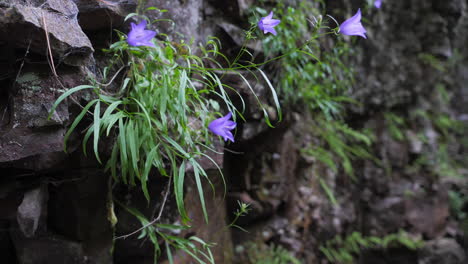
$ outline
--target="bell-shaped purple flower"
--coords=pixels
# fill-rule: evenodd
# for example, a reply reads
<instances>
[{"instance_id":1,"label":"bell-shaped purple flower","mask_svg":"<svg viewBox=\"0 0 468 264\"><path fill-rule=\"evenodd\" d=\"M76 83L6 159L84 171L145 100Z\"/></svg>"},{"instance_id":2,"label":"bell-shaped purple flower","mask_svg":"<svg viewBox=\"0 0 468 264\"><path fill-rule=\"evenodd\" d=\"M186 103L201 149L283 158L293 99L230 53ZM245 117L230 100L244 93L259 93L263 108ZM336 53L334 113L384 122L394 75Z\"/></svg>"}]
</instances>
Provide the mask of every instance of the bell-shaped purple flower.
<instances>
[{"instance_id":1,"label":"bell-shaped purple flower","mask_svg":"<svg viewBox=\"0 0 468 264\"><path fill-rule=\"evenodd\" d=\"M382 3L382 0L375 0L374 2L374 6L377 8L380 8Z\"/></svg>"},{"instance_id":2,"label":"bell-shaped purple flower","mask_svg":"<svg viewBox=\"0 0 468 264\"><path fill-rule=\"evenodd\" d=\"M229 120L231 118L232 114L230 111L226 116L213 120L208 126L209 130L215 134L221 136L225 141L229 140L233 142L234 142L234 138L233 135L230 130L234 129L235 128L237 124L233 121Z\"/></svg>"},{"instance_id":3,"label":"bell-shaped purple flower","mask_svg":"<svg viewBox=\"0 0 468 264\"><path fill-rule=\"evenodd\" d=\"M358 9L357 13L352 17L348 19L341 24L339 28L339 33L343 34L344 35L351 35L349 36L355 35L360 36L366 39L367 38L365 34L367 32L361 23L361 11L362 10Z\"/></svg>"},{"instance_id":4,"label":"bell-shaped purple flower","mask_svg":"<svg viewBox=\"0 0 468 264\"><path fill-rule=\"evenodd\" d=\"M264 34L270 33L274 35L277 35L277 33L275 29L273 28L276 26L280 23L280 20L276 19L272 19L273 14L272 10L269 15L260 19L258 23L258 27L264 32Z\"/></svg>"},{"instance_id":5,"label":"bell-shaped purple flower","mask_svg":"<svg viewBox=\"0 0 468 264\"><path fill-rule=\"evenodd\" d=\"M147 30L145 29L147 24L146 20L144 20L137 25L133 23L131 23L131 29L129 33L128 34L127 41L129 45L134 46L146 46L155 47L154 43L151 40L155 37L157 33L155 31Z\"/></svg>"}]
</instances>

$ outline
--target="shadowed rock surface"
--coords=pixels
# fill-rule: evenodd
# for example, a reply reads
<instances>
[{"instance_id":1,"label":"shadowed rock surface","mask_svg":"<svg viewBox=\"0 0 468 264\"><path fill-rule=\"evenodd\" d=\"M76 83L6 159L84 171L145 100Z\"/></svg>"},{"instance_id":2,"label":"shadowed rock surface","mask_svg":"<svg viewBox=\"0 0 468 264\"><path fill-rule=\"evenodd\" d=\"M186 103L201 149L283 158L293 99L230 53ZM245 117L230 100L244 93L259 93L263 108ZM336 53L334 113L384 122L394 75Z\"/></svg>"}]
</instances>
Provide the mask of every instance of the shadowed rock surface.
<instances>
[{"instance_id":1,"label":"shadowed rock surface","mask_svg":"<svg viewBox=\"0 0 468 264\"><path fill-rule=\"evenodd\" d=\"M267 126L258 112L258 105L241 80L229 75L225 77L247 100L246 123L240 124L236 133L236 143L228 146L229 150L214 157L224 171L228 190L225 201L222 183L216 168L207 160L201 162L213 181L216 192L206 194L210 223L205 225L193 182L187 182L185 201L195 228L181 235L196 235L218 245L212 250L217 263L247 263L242 246L248 241L264 244L279 244L307 263L328 263L318 248L327 240L356 231L365 235L383 236L403 230L427 242L423 248L415 251L400 247L366 250L358 259L359 263L465 264L468 259L468 224L461 222L457 214L468 213L468 199L461 200L456 213L453 209L453 192L468 196L467 168L460 170L461 178L441 177L449 171L434 172L425 167L415 169L413 165L421 157L440 162L431 155L440 149L444 132L436 123L417 115L421 109L433 116L440 112L467 124L468 117L468 2L460 0L436 1L410 0L406 1L384 1L381 9L365 9L368 40L354 39L355 51L351 60L346 62L356 70L356 82L349 94L362 104L349 106L346 121L351 128L371 128L375 133L374 153L381 162L355 161L355 181L341 170L334 171L315 159L304 157L301 151L305 145L322 140L307 132L317 123L313 116L286 107L284 121L272 129ZM151 201L147 202L140 189L120 185L111 186L109 176L90 154L84 156L80 149L83 127L79 127L71 137L67 153L63 152L65 132L81 109L79 105L89 100L89 95L83 93L61 104L51 118L47 118L53 103L64 90L87 82L88 73L99 76L98 69L107 62L100 49L111 44L113 28L127 33L130 20L124 23L124 17L138 6L135 0L33 0L0 1L0 251L3 263L98 263L152 263L154 251L150 242L137 239L138 235L113 241L114 236L126 235L139 228L141 224L123 209L112 203L111 197L126 205L132 205L151 219L157 215L162 204L168 179L154 174L149 186ZM225 52L232 54L241 47L247 12L255 2L246 0L215 1L211 0L149 1L142 8L152 6L169 10L161 16L156 12L150 12L150 18L171 18L177 26L164 22L153 25L153 29L178 38L193 37L196 43L213 34L221 39ZM326 1L328 12L341 21L363 6L365 1ZM252 211L237 222L250 233L223 228L230 222L238 200L251 204ZM389 129L391 123L385 116L390 111L409 118L409 124L402 128L403 139L396 139ZM171 192L161 219L165 223L177 222L178 211ZM467 155L461 139L448 145L448 154L454 157ZM268 104L269 91L260 84L255 87L264 104ZM452 98L444 104L437 94L441 86ZM179 252L174 255L175 263L189 263L189 257ZM333 192L338 204L333 205L323 187L324 183ZM47 52L49 45L54 59L55 77ZM250 45L251 50L261 52L260 45Z\"/></svg>"}]
</instances>

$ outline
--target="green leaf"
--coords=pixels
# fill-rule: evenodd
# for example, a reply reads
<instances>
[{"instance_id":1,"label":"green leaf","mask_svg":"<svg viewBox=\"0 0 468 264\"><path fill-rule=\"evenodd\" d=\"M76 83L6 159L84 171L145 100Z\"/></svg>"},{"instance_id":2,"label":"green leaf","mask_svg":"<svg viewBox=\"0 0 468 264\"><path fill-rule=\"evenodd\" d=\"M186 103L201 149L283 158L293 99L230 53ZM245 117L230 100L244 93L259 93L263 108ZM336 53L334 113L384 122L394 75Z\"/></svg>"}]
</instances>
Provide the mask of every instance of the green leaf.
<instances>
[{"instance_id":1,"label":"green leaf","mask_svg":"<svg viewBox=\"0 0 468 264\"><path fill-rule=\"evenodd\" d=\"M192 167L193 165L194 175L195 179L201 204L204 217L207 224L208 224L208 216L205 203L203 187L200 178L200 174L199 167L193 163L197 163L192 159L191 158Z\"/></svg>"},{"instance_id":2,"label":"green leaf","mask_svg":"<svg viewBox=\"0 0 468 264\"><path fill-rule=\"evenodd\" d=\"M101 119L103 120L107 120L111 115L116 108L121 104L123 103L121 102L123 101L119 100L112 103L108 106Z\"/></svg>"},{"instance_id":3,"label":"green leaf","mask_svg":"<svg viewBox=\"0 0 468 264\"><path fill-rule=\"evenodd\" d=\"M178 172L175 168L175 160L172 164L174 171L173 176L174 174L174 190L176 201L176 202L178 209L183 221L185 222L189 220L189 218L187 215L184 205L184 189L185 167L185 162L182 162L180 166Z\"/></svg>"},{"instance_id":4,"label":"green leaf","mask_svg":"<svg viewBox=\"0 0 468 264\"><path fill-rule=\"evenodd\" d=\"M118 112L114 114L112 114L108 117L106 119L107 128L106 132L106 136L109 136L110 131L113 127L117 121L118 121L124 117L125 117L125 114L122 112Z\"/></svg>"},{"instance_id":5,"label":"green leaf","mask_svg":"<svg viewBox=\"0 0 468 264\"><path fill-rule=\"evenodd\" d=\"M150 116L148 112L145 108L141 103L140 101L134 98L130 98L134 101L139 105L140 109L144 112L144 116L146 117L146 121L148 122L148 126L151 127L151 120Z\"/></svg>"},{"instance_id":6,"label":"green leaf","mask_svg":"<svg viewBox=\"0 0 468 264\"><path fill-rule=\"evenodd\" d=\"M98 146L99 139L100 125L100 101L98 101L95 106L94 113L94 124L93 122L94 130L94 135L93 148L96 158L101 165L102 163L99 157Z\"/></svg>"},{"instance_id":7,"label":"green leaf","mask_svg":"<svg viewBox=\"0 0 468 264\"><path fill-rule=\"evenodd\" d=\"M156 227L163 229L176 230L188 230L192 227L190 226L181 225L165 224L156 224Z\"/></svg>"},{"instance_id":8,"label":"green leaf","mask_svg":"<svg viewBox=\"0 0 468 264\"><path fill-rule=\"evenodd\" d=\"M139 157L139 153L137 149L138 134L137 127L136 128L137 123L132 121L133 120L129 120L126 127L127 147L128 145L129 149L130 158L133 170L131 170L129 176L130 174L129 182L133 185L135 185L134 175L136 174L137 178L141 178L138 163Z\"/></svg>"},{"instance_id":9,"label":"green leaf","mask_svg":"<svg viewBox=\"0 0 468 264\"><path fill-rule=\"evenodd\" d=\"M85 115L91 107L91 106L97 102L98 102L98 99L93 99L95 100L90 101L82 110L80 114L77 116L72 124L69 128L64 137L64 150L66 153L67 143L69 137Z\"/></svg>"},{"instance_id":10,"label":"green leaf","mask_svg":"<svg viewBox=\"0 0 468 264\"><path fill-rule=\"evenodd\" d=\"M165 141L166 140L169 143L185 158L190 158L190 155L176 142L171 138L169 136L162 134L164 135L161 135Z\"/></svg>"},{"instance_id":11,"label":"green leaf","mask_svg":"<svg viewBox=\"0 0 468 264\"><path fill-rule=\"evenodd\" d=\"M96 87L89 85L80 85L68 90L68 91L61 95L54 103L51 109L50 109L48 118L50 121L51 116L55 111L55 110L62 101L69 96L74 93L85 89L91 89L96 88Z\"/></svg>"},{"instance_id":12,"label":"green leaf","mask_svg":"<svg viewBox=\"0 0 468 264\"><path fill-rule=\"evenodd\" d=\"M127 178L128 166L127 150L126 137L126 128L122 119L119 119L119 131L118 140L120 147L120 152L121 172L121 176L124 183L124 184L128 184Z\"/></svg>"},{"instance_id":13,"label":"green leaf","mask_svg":"<svg viewBox=\"0 0 468 264\"><path fill-rule=\"evenodd\" d=\"M227 192L227 186L223 172L220 166L208 155L204 153L197 153L202 156L203 156L212 162L212 164L214 164L220 174L223 183L224 189L224 193L223 197L224 199Z\"/></svg>"},{"instance_id":14,"label":"green leaf","mask_svg":"<svg viewBox=\"0 0 468 264\"><path fill-rule=\"evenodd\" d=\"M119 181L117 175L117 156L119 149L119 144L117 143L115 143L112 150L111 157L108 161L106 167L106 172L110 167L112 177L113 177L116 182L118 182Z\"/></svg>"},{"instance_id":15,"label":"green leaf","mask_svg":"<svg viewBox=\"0 0 468 264\"><path fill-rule=\"evenodd\" d=\"M156 146L152 148L147 157L144 170L140 180L142 190L148 202L150 201L150 198L147 187L148 176L152 167L153 161L157 155L159 145L156 145Z\"/></svg>"},{"instance_id":16,"label":"green leaf","mask_svg":"<svg viewBox=\"0 0 468 264\"><path fill-rule=\"evenodd\" d=\"M166 248L166 253L169 263L170 264L174 264L174 262L172 254L169 243L167 241L165 242Z\"/></svg>"},{"instance_id":17,"label":"green leaf","mask_svg":"<svg viewBox=\"0 0 468 264\"><path fill-rule=\"evenodd\" d=\"M328 186L325 181L321 178L319 178L319 182L321 186L325 192L327 196L333 205L336 206L338 205L338 203L332 191Z\"/></svg>"},{"instance_id":18,"label":"green leaf","mask_svg":"<svg viewBox=\"0 0 468 264\"><path fill-rule=\"evenodd\" d=\"M275 102L276 110L278 113L278 122L282 122L280 121L283 120L283 115L281 111L281 106L279 102L278 96L276 93L275 89L266 75L262 70L258 69L258 70L263 77L270 88L271 93L273 97L273 101Z\"/></svg>"}]
</instances>

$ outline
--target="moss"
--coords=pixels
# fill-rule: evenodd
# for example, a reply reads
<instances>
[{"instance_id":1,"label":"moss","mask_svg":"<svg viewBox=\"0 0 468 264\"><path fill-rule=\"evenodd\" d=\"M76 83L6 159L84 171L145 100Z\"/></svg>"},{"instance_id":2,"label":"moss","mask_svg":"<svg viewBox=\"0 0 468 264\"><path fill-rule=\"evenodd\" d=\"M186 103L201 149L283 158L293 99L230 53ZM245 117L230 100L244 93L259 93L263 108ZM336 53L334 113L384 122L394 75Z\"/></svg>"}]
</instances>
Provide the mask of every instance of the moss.
<instances>
[{"instance_id":1,"label":"moss","mask_svg":"<svg viewBox=\"0 0 468 264\"><path fill-rule=\"evenodd\" d=\"M37 89L37 87L40 89L41 87L39 86L36 86L40 84L40 77L37 75L31 72L28 72L23 74L16 79L16 82L19 84L31 84L32 89Z\"/></svg>"}]
</instances>

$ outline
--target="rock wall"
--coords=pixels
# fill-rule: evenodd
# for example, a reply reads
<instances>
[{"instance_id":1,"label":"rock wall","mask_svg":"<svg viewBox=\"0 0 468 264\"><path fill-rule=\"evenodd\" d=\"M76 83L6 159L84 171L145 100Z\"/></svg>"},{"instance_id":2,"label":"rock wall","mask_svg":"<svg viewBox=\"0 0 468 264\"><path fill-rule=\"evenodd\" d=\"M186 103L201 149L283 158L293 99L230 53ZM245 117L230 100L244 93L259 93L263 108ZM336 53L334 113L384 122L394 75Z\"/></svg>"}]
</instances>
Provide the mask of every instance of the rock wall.
<instances>
[{"instance_id":1,"label":"rock wall","mask_svg":"<svg viewBox=\"0 0 468 264\"><path fill-rule=\"evenodd\" d=\"M247 241L280 244L308 263L327 263L317 247L336 235L357 231L370 235L382 236L402 229L427 241L425 248L417 252L410 252L397 248L386 253L378 250L361 255L360 263L461 263L466 262L467 235L450 208L449 190L468 193L466 177L455 180L437 175L428 169L408 170L408 165L423 154L436 151L442 132L433 122L417 119L403 129L406 140L394 140L384 113L393 112L406 117L420 109L427 111L439 110L463 122L468 122L468 49L468 25L467 2L462 0L434 1L417 0L384 2L381 9L364 9L368 40L353 40L356 51L350 63L357 71L357 81L349 93L362 105L348 107L347 123L354 128L373 128L376 136L373 150L385 166L368 161L356 161L356 181L352 180L342 172L335 173L316 160L304 158L300 151L306 143L316 139L304 133L315 122L312 115L287 111L284 121L274 129L268 128L256 111L255 100L248 97L247 88L231 80L248 99L247 122L239 126L235 143L217 159L222 164L228 181L228 193L225 201L220 192L206 196L212 223L204 225L196 196L189 185L186 198L196 229L189 232L218 243L214 250L217 263L245 263L238 246ZM93 1L85 0L0 0L0 220L0 249L3 263L146 263L153 261L152 244L132 237L112 240L139 228L139 222L116 205L117 226L112 227L111 192L115 199L131 204L149 216L154 216L160 208L167 184L165 178L155 178L149 187L153 197L148 205L139 189L110 185L109 177L91 156L87 157L80 151L80 132L73 134L67 153L63 152L63 139L67 127L80 110L78 105L86 101L86 94L63 103L49 120L47 115L57 97L68 88L83 84L88 73L99 75L98 68L106 63L100 50L116 39L111 29L128 30L128 24L123 18L138 7L134 0ZM244 0L220 2L208 0L164 1L149 0L144 4L170 10L162 16L176 21L176 28L161 23L155 30L177 36L179 32L200 42L210 35L219 36L227 53L240 48L243 28L247 27L245 13L255 2ZM238 222L251 233L224 230L238 200L250 203L253 211ZM329 12L338 18L348 17L367 1L327 1ZM174 222L178 217L173 197L169 197L163 216L165 222ZM449 104L442 104L437 95L437 84L442 85L453 96ZM319 180L326 182L337 198L338 206L331 204ZM451 147L450 155L465 156L467 151L459 144ZM189 263L188 257L177 253L176 263ZM425 134L430 142L419 142L414 135ZM207 166L213 179L219 179L215 169ZM259 92L268 96L266 90L259 88Z\"/></svg>"}]
</instances>

